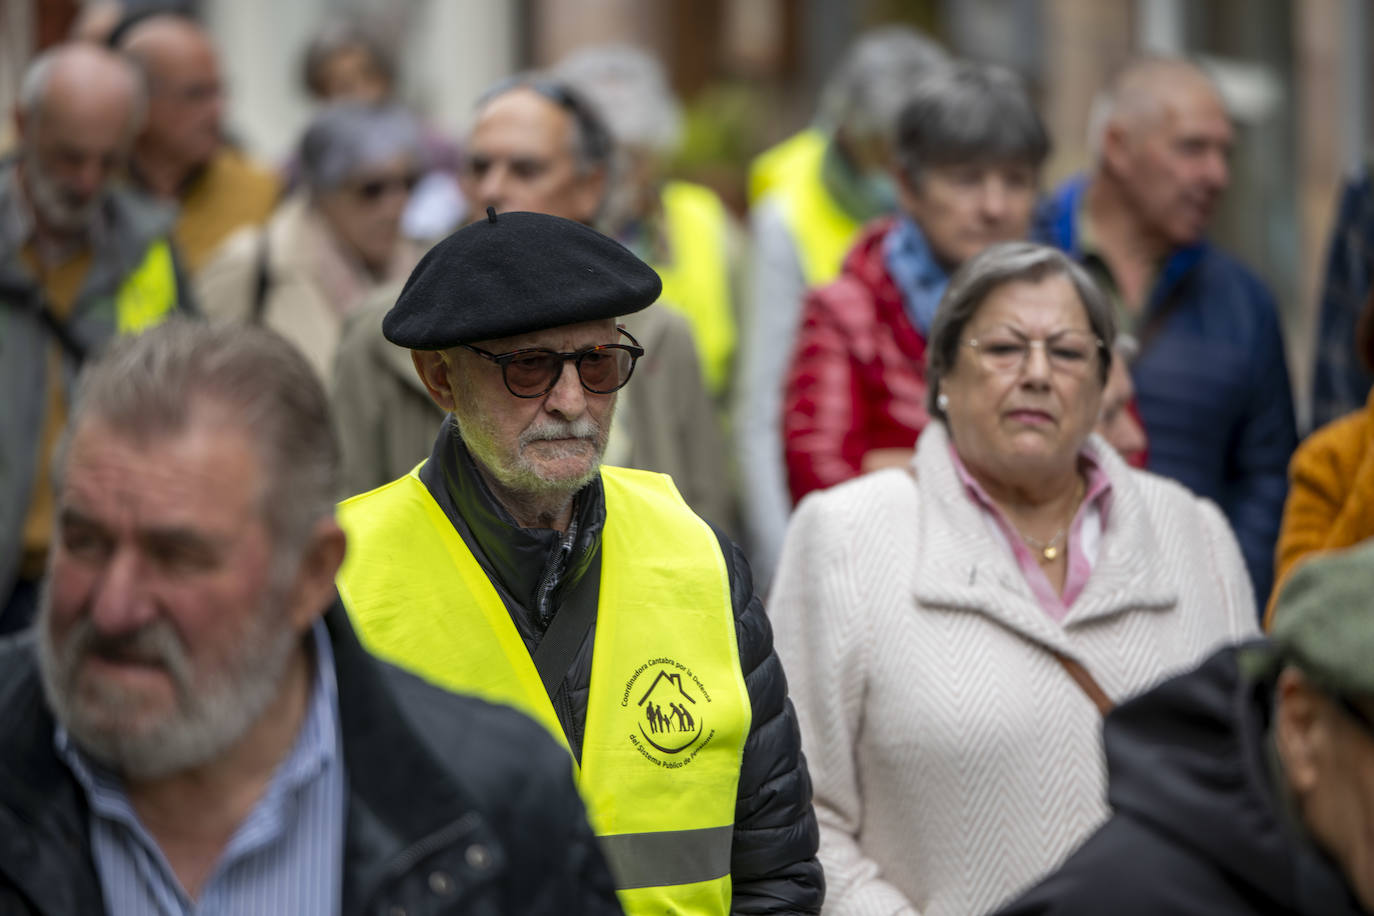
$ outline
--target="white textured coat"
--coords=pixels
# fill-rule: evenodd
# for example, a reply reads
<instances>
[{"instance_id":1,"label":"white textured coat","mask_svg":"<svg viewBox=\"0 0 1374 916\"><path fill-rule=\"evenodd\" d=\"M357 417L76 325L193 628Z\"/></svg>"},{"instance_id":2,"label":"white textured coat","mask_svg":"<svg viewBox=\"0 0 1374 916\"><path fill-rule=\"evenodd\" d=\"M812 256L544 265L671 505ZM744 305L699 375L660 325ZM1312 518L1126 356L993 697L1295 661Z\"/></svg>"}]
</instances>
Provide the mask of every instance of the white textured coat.
<instances>
[{"instance_id":1,"label":"white textured coat","mask_svg":"<svg viewBox=\"0 0 1374 916\"><path fill-rule=\"evenodd\" d=\"M945 427L936 421L919 438L913 476L903 469L875 473L806 498L791 522L769 605L778 652L786 668L813 780L830 914L969 916L988 912L1061 862L1107 815L1099 712L1046 648L1078 659L1117 702L1199 661L1216 647L1256 632L1255 602L1238 546L1220 510L1170 481L1129 468L1095 435L1086 446L1111 480L1113 495L1095 568L1061 625L1041 610L1006 545L996 540L955 474Z\"/></svg>"}]
</instances>

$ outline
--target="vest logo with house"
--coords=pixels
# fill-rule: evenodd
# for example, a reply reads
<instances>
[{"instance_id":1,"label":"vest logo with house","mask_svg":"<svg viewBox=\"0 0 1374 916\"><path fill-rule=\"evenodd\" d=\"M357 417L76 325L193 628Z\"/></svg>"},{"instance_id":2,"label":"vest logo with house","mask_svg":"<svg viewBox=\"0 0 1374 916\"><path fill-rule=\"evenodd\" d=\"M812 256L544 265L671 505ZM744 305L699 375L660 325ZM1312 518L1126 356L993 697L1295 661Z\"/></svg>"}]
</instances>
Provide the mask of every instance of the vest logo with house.
<instances>
[{"instance_id":1,"label":"vest logo with house","mask_svg":"<svg viewBox=\"0 0 1374 916\"><path fill-rule=\"evenodd\" d=\"M638 667L626 683L621 706L634 721L627 738L646 760L658 766L673 769L688 765L711 741L715 734L708 722L711 700L709 691L690 667L672 658L661 657L652 659Z\"/></svg>"}]
</instances>

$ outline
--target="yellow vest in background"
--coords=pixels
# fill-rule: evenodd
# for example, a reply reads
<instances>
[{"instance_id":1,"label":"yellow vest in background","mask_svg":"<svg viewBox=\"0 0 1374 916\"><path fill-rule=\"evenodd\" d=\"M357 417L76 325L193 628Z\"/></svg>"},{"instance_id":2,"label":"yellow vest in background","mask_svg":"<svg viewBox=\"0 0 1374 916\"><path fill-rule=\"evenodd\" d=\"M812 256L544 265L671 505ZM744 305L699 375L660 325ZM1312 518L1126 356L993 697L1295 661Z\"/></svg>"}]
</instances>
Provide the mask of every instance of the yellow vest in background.
<instances>
[{"instance_id":1,"label":"yellow vest in background","mask_svg":"<svg viewBox=\"0 0 1374 916\"><path fill-rule=\"evenodd\" d=\"M795 241L806 284L811 288L828 283L838 276L845 256L861 230L863 224L842 209L827 190L821 177L824 145L810 150L810 158L803 163L796 180L779 187L776 192L784 219Z\"/></svg>"},{"instance_id":2,"label":"yellow vest in background","mask_svg":"<svg viewBox=\"0 0 1374 916\"><path fill-rule=\"evenodd\" d=\"M139 265L118 289L115 296L116 330L122 334L138 333L161 322L177 307L177 284L173 258L168 241L164 239L151 244Z\"/></svg>"},{"instance_id":3,"label":"yellow vest in background","mask_svg":"<svg viewBox=\"0 0 1374 916\"><path fill-rule=\"evenodd\" d=\"M795 180L798 172L805 170L805 163L814 158L817 150L823 151L826 143L826 135L813 127L808 127L767 149L754 158L750 165L748 180L748 203L752 206L768 193Z\"/></svg>"},{"instance_id":4,"label":"yellow vest in background","mask_svg":"<svg viewBox=\"0 0 1374 916\"><path fill-rule=\"evenodd\" d=\"M651 265L661 276L663 287L660 301L683 314L691 326L708 389L716 397L722 396L728 383L736 342L736 325L728 265L729 219L723 204L715 193L704 186L678 181L665 183L661 196L664 222L672 255L672 263Z\"/></svg>"},{"instance_id":5,"label":"yellow vest in background","mask_svg":"<svg viewBox=\"0 0 1374 916\"><path fill-rule=\"evenodd\" d=\"M731 901L730 858L739 771L752 710L740 666L727 568L714 532L685 505L668 476L603 466L606 514L602 545L599 600L586 724L577 782L615 879L621 904L629 914L728 914ZM442 687L515 707L541 722L566 748L568 744L532 659L495 588L418 476L418 468L405 477L340 504L339 517L349 537L349 554L338 578L339 591L362 642L372 652Z\"/></svg>"}]
</instances>

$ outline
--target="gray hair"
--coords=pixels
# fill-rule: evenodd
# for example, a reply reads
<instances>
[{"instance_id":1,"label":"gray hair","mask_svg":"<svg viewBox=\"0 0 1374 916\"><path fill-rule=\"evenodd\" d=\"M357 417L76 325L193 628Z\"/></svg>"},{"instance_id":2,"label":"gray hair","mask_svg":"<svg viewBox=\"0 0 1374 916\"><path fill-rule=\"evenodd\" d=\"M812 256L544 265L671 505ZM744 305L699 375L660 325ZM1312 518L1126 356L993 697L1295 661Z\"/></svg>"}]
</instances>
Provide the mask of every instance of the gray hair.
<instances>
[{"instance_id":1,"label":"gray hair","mask_svg":"<svg viewBox=\"0 0 1374 916\"><path fill-rule=\"evenodd\" d=\"M938 45L915 30L900 26L888 26L867 32L858 38L823 88L816 119L822 128L840 131L856 143L874 139L887 143L891 142L897 117L913 86L926 76L948 65L948 56Z\"/></svg>"},{"instance_id":2,"label":"gray hair","mask_svg":"<svg viewBox=\"0 0 1374 916\"><path fill-rule=\"evenodd\" d=\"M342 102L327 107L314 117L301 138L299 159L300 175L305 186L318 193L335 189L362 170L402 156L411 157L417 169L423 166L420 130L414 117L402 107L393 104L369 105L353 102Z\"/></svg>"},{"instance_id":3,"label":"gray hair","mask_svg":"<svg viewBox=\"0 0 1374 916\"><path fill-rule=\"evenodd\" d=\"M611 44L586 48L569 55L552 70L553 74L574 86L593 103L619 144L646 148L660 154L672 153L679 141L682 127L681 108L668 83L667 77L660 62L648 52L628 44Z\"/></svg>"},{"instance_id":4,"label":"gray hair","mask_svg":"<svg viewBox=\"0 0 1374 916\"><path fill-rule=\"evenodd\" d=\"M396 74L395 58L388 44L361 18L345 17L330 21L321 26L306 47L301 64L302 80L310 94L318 99L324 98L323 70L330 59L343 51L358 49L366 53L382 78L394 89Z\"/></svg>"},{"instance_id":5,"label":"gray hair","mask_svg":"<svg viewBox=\"0 0 1374 916\"><path fill-rule=\"evenodd\" d=\"M261 494L263 517L281 555L292 557L305 547L316 521L333 515L341 459L324 387L299 351L278 334L260 327L214 326L175 317L139 335L116 338L82 373L67 429L58 452L58 475L63 474L71 438L84 421L95 420L136 441L146 441L187 431L205 404L226 407L259 452L266 475Z\"/></svg>"},{"instance_id":6,"label":"gray hair","mask_svg":"<svg viewBox=\"0 0 1374 916\"><path fill-rule=\"evenodd\" d=\"M578 173L584 176L603 169L608 176L608 187L613 177L614 139L608 126L594 104L587 99L581 91L566 80L552 75L536 72L525 72L497 82L480 95L475 107L479 112L493 100L513 90L525 88L543 97L567 113L573 122L573 152Z\"/></svg>"},{"instance_id":7,"label":"gray hair","mask_svg":"<svg viewBox=\"0 0 1374 916\"><path fill-rule=\"evenodd\" d=\"M1039 169L1050 151L1050 138L1019 77L1005 68L988 64L959 63L922 80L911 93L897 120L894 156L909 181L916 184L924 167L972 161L984 162L1024 163Z\"/></svg>"},{"instance_id":8,"label":"gray hair","mask_svg":"<svg viewBox=\"0 0 1374 916\"><path fill-rule=\"evenodd\" d=\"M1016 241L995 244L967 261L953 276L937 310L928 338L926 379L929 415L944 419L945 414L938 404L941 380L952 370L957 361L965 329L994 290L1013 282L1037 283L1049 277L1063 276L1071 282L1084 309L1091 329L1098 339L1109 344L1116 340L1116 322L1113 308L1105 295L1086 270L1059 249L1031 242ZM1111 365L1112 351L1109 345L1100 349L1099 384L1105 386Z\"/></svg>"},{"instance_id":9,"label":"gray hair","mask_svg":"<svg viewBox=\"0 0 1374 916\"><path fill-rule=\"evenodd\" d=\"M147 113L148 99L147 79L142 69L126 57L89 42L81 41L58 44L43 51L30 62L21 79L17 101L18 111L30 122L38 121L47 101L49 88L54 75L63 58L74 54L99 56L126 73L130 87L130 108L128 136L132 137L142 126Z\"/></svg>"}]
</instances>

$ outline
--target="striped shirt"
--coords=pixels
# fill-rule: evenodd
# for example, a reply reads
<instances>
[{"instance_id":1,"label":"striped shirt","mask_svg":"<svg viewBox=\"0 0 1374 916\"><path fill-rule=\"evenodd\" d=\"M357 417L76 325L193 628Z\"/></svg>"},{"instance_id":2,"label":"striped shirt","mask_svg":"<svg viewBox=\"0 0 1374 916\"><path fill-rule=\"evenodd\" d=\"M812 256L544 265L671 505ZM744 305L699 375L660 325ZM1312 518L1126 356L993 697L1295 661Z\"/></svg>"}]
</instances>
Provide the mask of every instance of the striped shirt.
<instances>
[{"instance_id":1,"label":"striped shirt","mask_svg":"<svg viewBox=\"0 0 1374 916\"><path fill-rule=\"evenodd\" d=\"M300 916L335 914L339 912L345 816L345 778L338 723L337 689L332 651L322 620L313 627L316 672L305 719L291 752L278 767L264 795L234 833L195 900L183 888L153 838L142 825L117 776L82 753L59 724L55 739L57 750L84 789L90 808L91 847L109 916L227 916L231 914L290 914Z\"/></svg>"}]
</instances>

